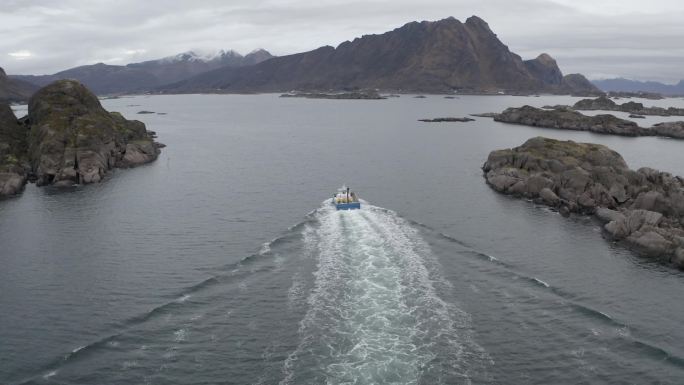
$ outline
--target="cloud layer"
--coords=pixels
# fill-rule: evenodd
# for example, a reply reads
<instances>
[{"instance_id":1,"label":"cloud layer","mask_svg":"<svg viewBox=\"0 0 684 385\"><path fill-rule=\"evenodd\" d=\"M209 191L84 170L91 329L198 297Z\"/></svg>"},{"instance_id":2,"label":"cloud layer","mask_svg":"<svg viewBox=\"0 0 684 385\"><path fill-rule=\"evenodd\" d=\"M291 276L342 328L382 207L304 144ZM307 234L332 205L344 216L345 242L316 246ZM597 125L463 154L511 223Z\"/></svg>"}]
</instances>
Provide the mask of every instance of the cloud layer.
<instances>
[{"instance_id":1,"label":"cloud layer","mask_svg":"<svg viewBox=\"0 0 684 385\"><path fill-rule=\"evenodd\" d=\"M364 34L381 33L414 20L435 20L451 16L463 20L474 14L486 20L504 43L525 58L532 58L544 51L554 56L565 73L581 72L593 79L620 76L637 79L675 82L684 77L684 46L680 43L684 32L684 2L671 0L653 0L647 3L631 0L423 0L317 1L293 0L209 1L153 0L84 1L68 0L3 0L0 14L0 64L8 73L23 74L52 73L75 66L100 62L119 64L159 58L190 50L204 52L231 49L246 53L256 48L264 48L279 56L313 49L323 45L336 45Z\"/></svg>"}]
</instances>

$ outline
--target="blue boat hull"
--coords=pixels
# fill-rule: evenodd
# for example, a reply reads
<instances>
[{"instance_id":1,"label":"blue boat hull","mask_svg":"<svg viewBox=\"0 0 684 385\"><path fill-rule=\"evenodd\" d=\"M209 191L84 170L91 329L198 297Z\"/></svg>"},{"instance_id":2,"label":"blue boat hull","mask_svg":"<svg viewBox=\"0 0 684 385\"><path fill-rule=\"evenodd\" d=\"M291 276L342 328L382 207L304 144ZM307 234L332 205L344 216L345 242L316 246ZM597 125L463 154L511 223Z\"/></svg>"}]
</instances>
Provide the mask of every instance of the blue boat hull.
<instances>
[{"instance_id":1,"label":"blue boat hull","mask_svg":"<svg viewBox=\"0 0 684 385\"><path fill-rule=\"evenodd\" d=\"M334 204L337 210L348 210L358 209L362 208L360 202L353 202L351 203L340 203Z\"/></svg>"}]
</instances>

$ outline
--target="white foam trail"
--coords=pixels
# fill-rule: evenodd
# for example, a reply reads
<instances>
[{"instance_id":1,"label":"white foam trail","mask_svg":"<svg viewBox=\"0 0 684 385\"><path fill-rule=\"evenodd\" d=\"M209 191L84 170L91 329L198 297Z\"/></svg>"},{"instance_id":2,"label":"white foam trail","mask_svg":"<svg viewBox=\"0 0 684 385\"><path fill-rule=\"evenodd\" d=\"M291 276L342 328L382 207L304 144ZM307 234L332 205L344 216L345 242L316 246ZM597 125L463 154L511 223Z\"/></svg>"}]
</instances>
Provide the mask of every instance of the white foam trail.
<instances>
[{"instance_id":1,"label":"white foam trail","mask_svg":"<svg viewBox=\"0 0 684 385\"><path fill-rule=\"evenodd\" d=\"M533 277L533 280L538 283L548 288L550 287L550 285L544 281L539 279L535 277Z\"/></svg>"},{"instance_id":2,"label":"white foam trail","mask_svg":"<svg viewBox=\"0 0 684 385\"><path fill-rule=\"evenodd\" d=\"M309 308L300 325L300 344L285 362L283 384L316 383L353 383L357 384L414 383L432 379L437 382L452 380L467 381L470 360L484 356L484 351L470 340L468 315L442 300L437 293L436 284L447 285L439 276L434 257L416 229L392 212L364 204L364 209L338 213L327 204L315 214L320 224L314 236L305 237L317 250L318 267L313 288L307 300Z\"/></svg>"},{"instance_id":3,"label":"white foam trail","mask_svg":"<svg viewBox=\"0 0 684 385\"><path fill-rule=\"evenodd\" d=\"M304 292L305 284L302 278L300 273L295 273L292 279L293 281L291 286L288 290L288 307L292 308L299 303L302 298Z\"/></svg>"},{"instance_id":4,"label":"white foam trail","mask_svg":"<svg viewBox=\"0 0 684 385\"><path fill-rule=\"evenodd\" d=\"M186 295L183 295L176 300L176 302L181 303L185 302L185 301L191 297L189 294L184 294Z\"/></svg>"},{"instance_id":5,"label":"white foam trail","mask_svg":"<svg viewBox=\"0 0 684 385\"><path fill-rule=\"evenodd\" d=\"M187 330L185 329L180 329L174 332L174 341L176 342L180 342L185 340L187 335Z\"/></svg>"},{"instance_id":6,"label":"white foam trail","mask_svg":"<svg viewBox=\"0 0 684 385\"><path fill-rule=\"evenodd\" d=\"M47 373L44 375L43 376L44 379L47 379L56 375L57 373L56 369L55 371L51 371Z\"/></svg>"},{"instance_id":7,"label":"white foam trail","mask_svg":"<svg viewBox=\"0 0 684 385\"><path fill-rule=\"evenodd\" d=\"M264 255L271 252L271 249L270 245L275 241L275 239L268 242L263 243L258 253L260 255Z\"/></svg>"}]
</instances>

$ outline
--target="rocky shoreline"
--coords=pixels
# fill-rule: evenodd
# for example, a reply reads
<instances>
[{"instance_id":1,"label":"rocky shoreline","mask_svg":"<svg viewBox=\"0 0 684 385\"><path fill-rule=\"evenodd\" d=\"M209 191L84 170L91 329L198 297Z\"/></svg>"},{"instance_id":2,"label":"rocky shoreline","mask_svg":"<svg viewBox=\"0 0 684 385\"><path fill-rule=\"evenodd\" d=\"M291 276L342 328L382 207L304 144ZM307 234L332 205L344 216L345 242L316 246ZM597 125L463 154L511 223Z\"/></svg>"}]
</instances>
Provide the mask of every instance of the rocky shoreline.
<instances>
[{"instance_id":1,"label":"rocky shoreline","mask_svg":"<svg viewBox=\"0 0 684 385\"><path fill-rule=\"evenodd\" d=\"M647 256L667 261L684 270L684 178L649 168L630 170L620 154L602 145L565 141L536 137L513 149L498 150L491 152L482 168L487 182L495 190L502 193L531 199L557 209L565 216L575 213L585 215L593 215L604 223L604 229L608 238L625 243Z\"/></svg>"},{"instance_id":2,"label":"rocky shoreline","mask_svg":"<svg viewBox=\"0 0 684 385\"><path fill-rule=\"evenodd\" d=\"M500 122L550 128L573 130L633 137L640 136L660 136L680 139L684 139L684 122L674 122L657 124L651 127L642 127L632 121L618 118L609 114L604 114L592 116L588 116L569 108L557 107L550 109L541 109L529 106L524 106L519 108L509 108L498 114L493 114L494 120Z\"/></svg>"},{"instance_id":3,"label":"rocky shoreline","mask_svg":"<svg viewBox=\"0 0 684 385\"><path fill-rule=\"evenodd\" d=\"M154 141L155 133L147 130L143 122L125 119L120 113L106 111L101 105L97 97L78 82L71 80L61 80L42 88L30 98L28 116L17 120L8 105L0 105L0 196L14 195L20 192L29 180L40 186L46 185L65 186L100 182L108 172L115 168L127 168L154 161L158 156L163 145Z\"/></svg>"}]
</instances>

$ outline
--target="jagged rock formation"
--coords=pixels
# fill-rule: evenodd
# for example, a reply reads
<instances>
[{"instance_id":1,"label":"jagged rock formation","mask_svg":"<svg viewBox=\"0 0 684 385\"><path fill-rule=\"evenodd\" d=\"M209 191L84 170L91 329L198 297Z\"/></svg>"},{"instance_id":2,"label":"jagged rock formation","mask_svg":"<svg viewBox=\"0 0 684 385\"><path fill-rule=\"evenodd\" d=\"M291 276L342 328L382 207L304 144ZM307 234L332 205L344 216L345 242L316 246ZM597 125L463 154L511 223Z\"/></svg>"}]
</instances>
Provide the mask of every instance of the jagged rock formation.
<instances>
[{"instance_id":1,"label":"jagged rock formation","mask_svg":"<svg viewBox=\"0 0 684 385\"><path fill-rule=\"evenodd\" d=\"M235 67L253 65L273 57L270 53L261 49L244 56L234 51L221 51L216 55L209 57L198 55L192 52L188 52L165 58L137 63L132 63L124 66L116 65L109 65L101 63L76 67L50 75L16 75L11 78L42 86L61 79L76 79L97 94L102 95L146 92L166 84L173 83L212 70L223 67Z\"/></svg>"},{"instance_id":2,"label":"jagged rock formation","mask_svg":"<svg viewBox=\"0 0 684 385\"><path fill-rule=\"evenodd\" d=\"M96 96L79 83L71 80L60 80L39 90L29 101L29 115L19 123L8 106L0 106L0 195L13 195L21 189L29 176L39 185L52 184L62 186L99 182L113 167L130 167L150 162L156 159L162 145L154 142L154 133L147 131L143 122L125 119L118 113L105 111Z\"/></svg>"},{"instance_id":3,"label":"jagged rock formation","mask_svg":"<svg viewBox=\"0 0 684 385\"><path fill-rule=\"evenodd\" d=\"M581 74L575 74L563 75L555 60L549 55L544 53L532 60L528 60L523 62L530 73L553 92L560 93L566 93L576 95L593 95L600 92Z\"/></svg>"},{"instance_id":4,"label":"jagged rock formation","mask_svg":"<svg viewBox=\"0 0 684 385\"><path fill-rule=\"evenodd\" d=\"M498 192L529 198L558 209L563 214L576 213L596 216L605 223L604 229L611 238L625 242L647 255L662 258L671 262L680 268L684 268L684 186L684 179L648 168L643 168L636 171L629 169L623 158L616 152L602 145L556 140L540 137L529 140L519 147L491 152L483 168L487 183Z\"/></svg>"},{"instance_id":5,"label":"jagged rock formation","mask_svg":"<svg viewBox=\"0 0 684 385\"><path fill-rule=\"evenodd\" d=\"M553 109L541 109L529 106L525 106L518 108L509 108L499 114L494 114L494 120L501 122L551 128L583 131L624 136L660 136L684 139L684 121L671 124L657 124L649 128L641 127L632 121L621 119L609 114L604 114L593 116L587 116L571 109L560 106Z\"/></svg>"},{"instance_id":6,"label":"jagged rock formation","mask_svg":"<svg viewBox=\"0 0 684 385\"><path fill-rule=\"evenodd\" d=\"M684 109L672 107L667 108L657 107L646 107L641 103L631 101L622 104L618 104L607 97L602 96L595 99L584 99L576 102L573 108L577 110L601 110L626 112L631 114L644 115L671 116L684 116Z\"/></svg>"},{"instance_id":7,"label":"jagged rock formation","mask_svg":"<svg viewBox=\"0 0 684 385\"><path fill-rule=\"evenodd\" d=\"M593 96L600 95L602 92L593 85L586 77L581 74L569 74L564 77L563 81L564 87L560 91L561 93L566 92L576 96Z\"/></svg>"},{"instance_id":8,"label":"jagged rock formation","mask_svg":"<svg viewBox=\"0 0 684 385\"><path fill-rule=\"evenodd\" d=\"M587 81L584 85L572 79L582 76L563 77L554 60L547 55L525 62L498 39L485 21L473 15L464 24L452 17L434 22L413 22L381 35L368 35L341 44L336 48L325 46L309 52L275 58L251 67L218 69L160 89L167 93L200 92L280 92L294 90L334 90L377 89L391 91L420 92L516 92L597 93L601 92Z\"/></svg>"},{"instance_id":9,"label":"jagged rock formation","mask_svg":"<svg viewBox=\"0 0 684 385\"><path fill-rule=\"evenodd\" d=\"M563 75L558 66L556 61L549 54L544 53L532 60L528 60L524 62L529 72L546 84L561 85L563 79Z\"/></svg>"},{"instance_id":10,"label":"jagged rock formation","mask_svg":"<svg viewBox=\"0 0 684 385\"><path fill-rule=\"evenodd\" d=\"M159 151L142 122L127 120L117 113L110 113L103 109L96 96L76 81L60 80L38 91L29 101L29 119L31 126L29 138L29 155L38 185L53 184L93 183L101 180L108 171L115 167L126 167L149 162L156 159Z\"/></svg>"},{"instance_id":11,"label":"jagged rock formation","mask_svg":"<svg viewBox=\"0 0 684 385\"><path fill-rule=\"evenodd\" d=\"M27 128L21 125L10 108L7 104L0 104L0 196L13 195L21 191L26 182L30 166L28 161L27 148Z\"/></svg>"},{"instance_id":12,"label":"jagged rock formation","mask_svg":"<svg viewBox=\"0 0 684 385\"><path fill-rule=\"evenodd\" d=\"M13 79L7 76L4 70L0 67L0 103L26 102L30 97L38 88L37 86L21 80Z\"/></svg>"}]
</instances>

